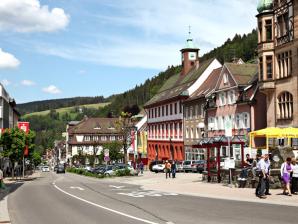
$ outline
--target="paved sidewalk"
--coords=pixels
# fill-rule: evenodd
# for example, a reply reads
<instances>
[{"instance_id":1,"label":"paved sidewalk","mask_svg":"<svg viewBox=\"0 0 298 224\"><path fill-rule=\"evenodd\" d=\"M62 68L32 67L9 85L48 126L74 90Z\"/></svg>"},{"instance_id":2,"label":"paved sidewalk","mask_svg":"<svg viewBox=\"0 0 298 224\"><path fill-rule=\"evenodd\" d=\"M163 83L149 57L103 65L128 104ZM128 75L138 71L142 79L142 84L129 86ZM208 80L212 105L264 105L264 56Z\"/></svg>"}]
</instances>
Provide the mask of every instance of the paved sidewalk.
<instances>
[{"instance_id":1,"label":"paved sidewalk","mask_svg":"<svg viewBox=\"0 0 298 224\"><path fill-rule=\"evenodd\" d=\"M177 173L175 180L171 178L167 179L165 178L165 174L161 173L156 174L148 171L149 172L144 172L143 176L134 177L114 178L111 180L115 181L132 184L141 185L143 189L148 190L155 190L188 195L212 198L229 200L264 203L292 206L298 206L298 195L288 196L282 195L282 189L271 189L270 192L272 195L268 196L267 199L260 199L255 196L255 189L249 188L232 188L228 186L224 186L223 184L201 182L202 176L203 175L194 173Z\"/></svg>"},{"instance_id":2,"label":"paved sidewalk","mask_svg":"<svg viewBox=\"0 0 298 224\"><path fill-rule=\"evenodd\" d=\"M5 183L7 187L5 190L1 190L0 188L0 223L10 223L10 219L7 205L7 201L11 188L14 184L26 181L29 181L37 178L40 177L40 172L36 172L31 175L27 177L24 178L26 179L11 180L13 179L9 178L4 179L4 183Z\"/></svg>"}]
</instances>

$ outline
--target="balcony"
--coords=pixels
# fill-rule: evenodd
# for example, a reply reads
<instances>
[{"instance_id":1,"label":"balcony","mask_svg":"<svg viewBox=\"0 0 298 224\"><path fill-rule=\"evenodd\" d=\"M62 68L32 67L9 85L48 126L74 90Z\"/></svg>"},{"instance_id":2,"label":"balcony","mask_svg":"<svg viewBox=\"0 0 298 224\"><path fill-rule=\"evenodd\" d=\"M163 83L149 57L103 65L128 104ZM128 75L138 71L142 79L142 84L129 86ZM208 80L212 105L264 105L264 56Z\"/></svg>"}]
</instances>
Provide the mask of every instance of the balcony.
<instances>
[{"instance_id":1,"label":"balcony","mask_svg":"<svg viewBox=\"0 0 298 224\"><path fill-rule=\"evenodd\" d=\"M270 80L266 81L268 80L264 81L265 80L259 82L259 87L260 91L267 91L274 90L275 88L275 84L274 80Z\"/></svg>"},{"instance_id":2,"label":"balcony","mask_svg":"<svg viewBox=\"0 0 298 224\"><path fill-rule=\"evenodd\" d=\"M259 43L258 46L258 52L263 51L267 51L272 50L274 49L274 45L273 41L271 42L267 42Z\"/></svg>"}]
</instances>

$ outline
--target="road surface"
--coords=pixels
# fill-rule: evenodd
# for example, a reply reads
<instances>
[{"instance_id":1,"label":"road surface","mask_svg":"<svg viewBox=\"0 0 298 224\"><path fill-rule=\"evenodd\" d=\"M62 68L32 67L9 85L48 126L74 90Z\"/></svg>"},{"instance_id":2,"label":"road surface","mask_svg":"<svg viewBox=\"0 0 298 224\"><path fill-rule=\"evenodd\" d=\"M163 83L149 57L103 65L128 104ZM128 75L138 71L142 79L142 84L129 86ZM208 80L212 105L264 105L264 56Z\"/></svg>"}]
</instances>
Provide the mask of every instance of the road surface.
<instances>
[{"instance_id":1,"label":"road surface","mask_svg":"<svg viewBox=\"0 0 298 224\"><path fill-rule=\"evenodd\" d=\"M235 223L269 223L273 224L278 223L294 223L297 217L297 207L292 207L246 202L242 202L203 198L173 194L165 192L149 191L142 190L140 186L118 183L110 180L89 178L73 174L59 174L51 173L42 173L40 178L36 180L24 183L16 188L8 197L8 208L12 224L65 224L90 224L131 224L144 223L177 224L200 223L204 224L219 223L226 223L230 224ZM220 194L220 192L215 192L215 194Z\"/></svg>"}]
</instances>

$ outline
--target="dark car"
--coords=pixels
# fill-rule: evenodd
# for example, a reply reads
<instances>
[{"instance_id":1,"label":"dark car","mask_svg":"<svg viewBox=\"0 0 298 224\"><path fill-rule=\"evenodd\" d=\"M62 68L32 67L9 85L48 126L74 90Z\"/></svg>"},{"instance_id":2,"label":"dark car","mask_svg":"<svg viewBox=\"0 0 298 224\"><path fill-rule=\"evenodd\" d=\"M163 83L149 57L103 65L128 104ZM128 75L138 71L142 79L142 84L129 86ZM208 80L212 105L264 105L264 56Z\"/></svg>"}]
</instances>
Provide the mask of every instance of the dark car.
<instances>
[{"instance_id":1,"label":"dark car","mask_svg":"<svg viewBox=\"0 0 298 224\"><path fill-rule=\"evenodd\" d=\"M206 170L207 164L208 163L204 160L197 160L192 162L194 163L190 166L192 166L192 171L195 172L201 173Z\"/></svg>"},{"instance_id":2,"label":"dark car","mask_svg":"<svg viewBox=\"0 0 298 224\"><path fill-rule=\"evenodd\" d=\"M61 164L57 166L57 170L56 173L65 173L65 166Z\"/></svg>"},{"instance_id":3,"label":"dark car","mask_svg":"<svg viewBox=\"0 0 298 224\"><path fill-rule=\"evenodd\" d=\"M56 172L58 167L56 164L54 167L54 172Z\"/></svg>"}]
</instances>

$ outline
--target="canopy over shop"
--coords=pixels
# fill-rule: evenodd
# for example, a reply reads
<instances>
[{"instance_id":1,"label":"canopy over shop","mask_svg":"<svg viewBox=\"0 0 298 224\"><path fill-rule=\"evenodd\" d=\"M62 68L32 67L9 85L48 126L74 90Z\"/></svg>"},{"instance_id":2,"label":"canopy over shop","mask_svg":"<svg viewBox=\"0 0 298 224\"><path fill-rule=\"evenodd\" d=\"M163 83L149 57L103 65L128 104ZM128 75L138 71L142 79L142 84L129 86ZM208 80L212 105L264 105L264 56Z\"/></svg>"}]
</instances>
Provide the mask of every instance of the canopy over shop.
<instances>
[{"instance_id":1,"label":"canopy over shop","mask_svg":"<svg viewBox=\"0 0 298 224\"><path fill-rule=\"evenodd\" d=\"M241 158L241 167L243 167L244 163L244 146L246 142L246 139L243 139L243 136L234 136L230 138L225 136L220 136L218 137L204 138L197 143L199 144L191 146L194 148L202 148L207 150L207 179L209 183L211 180L211 176L217 176L217 180L219 184L221 181L221 174L220 176L221 171L220 169L221 165L220 162L222 157L220 153L220 150L222 146L231 146L235 144L241 145L241 154L240 152ZM211 151L212 149L216 149L216 155L213 156L217 159L211 162ZM213 171L215 170L216 172L211 172L211 168Z\"/></svg>"},{"instance_id":2,"label":"canopy over shop","mask_svg":"<svg viewBox=\"0 0 298 224\"><path fill-rule=\"evenodd\" d=\"M269 147L269 139L280 139L284 138L288 139L288 144L291 145L292 138L293 139L297 139L298 137L298 128L293 128L291 127L285 128L271 127L267 127L269 128L262 129L255 131L249 133L250 139L250 147L252 147L254 142L255 138L266 138L266 148L268 151Z\"/></svg>"}]
</instances>

